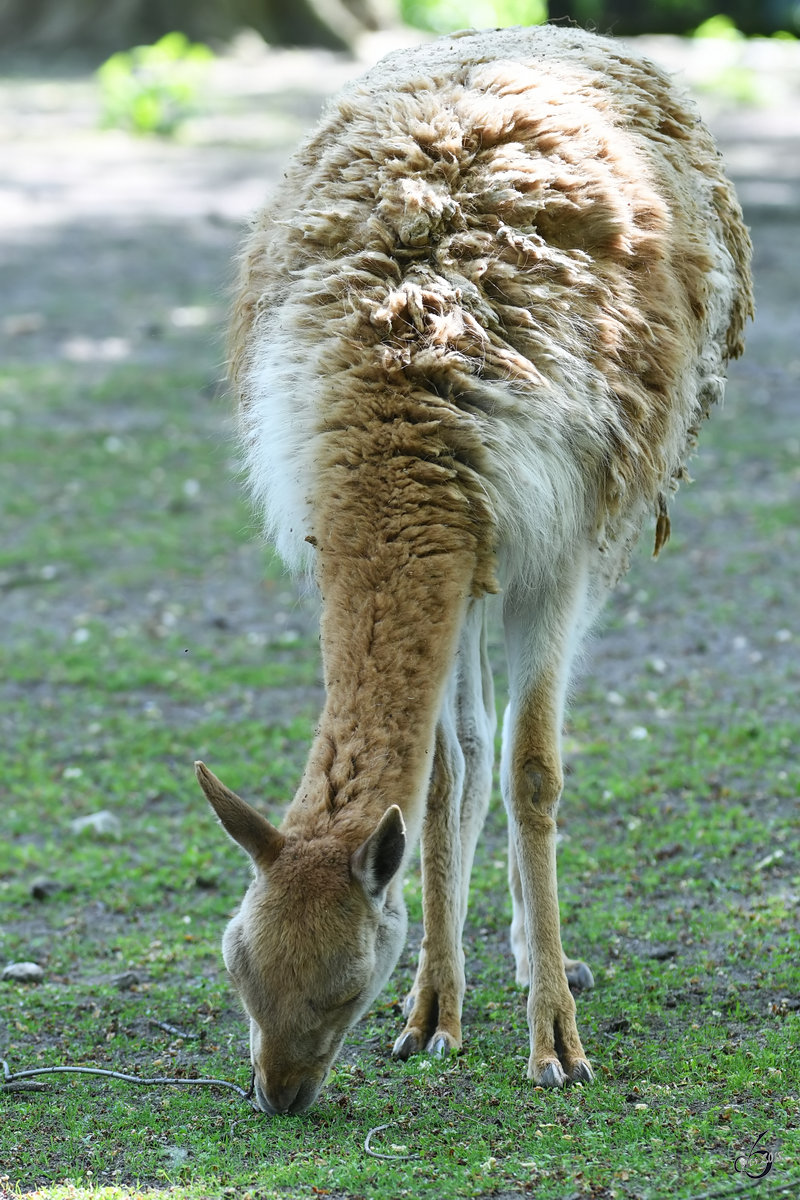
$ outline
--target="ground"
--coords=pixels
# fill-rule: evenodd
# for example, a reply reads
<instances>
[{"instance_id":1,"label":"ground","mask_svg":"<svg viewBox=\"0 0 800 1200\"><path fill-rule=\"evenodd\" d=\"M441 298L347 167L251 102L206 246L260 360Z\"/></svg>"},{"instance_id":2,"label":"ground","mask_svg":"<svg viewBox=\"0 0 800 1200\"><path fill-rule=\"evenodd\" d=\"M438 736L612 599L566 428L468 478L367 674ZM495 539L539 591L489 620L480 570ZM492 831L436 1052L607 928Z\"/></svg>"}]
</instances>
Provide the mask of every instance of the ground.
<instances>
[{"instance_id":1,"label":"ground","mask_svg":"<svg viewBox=\"0 0 800 1200\"><path fill-rule=\"evenodd\" d=\"M0 984L0 1050L12 1069L68 1061L245 1078L246 1030L220 970L217 938L245 883L244 864L215 828L191 779L191 759L201 757L277 818L297 778L320 694L315 602L283 577L240 496L224 387L224 312L240 233L326 96L364 64L319 53L265 53L247 40L212 69L204 109L167 141L98 128L98 90L85 73L12 63L0 84L2 288L0 292L0 443L3 460L0 685L0 898L3 904L0 962L35 959L46 971L41 987ZM270 1183L310 1195L286 1164L315 1160L318 1191L378 1195L360 1146L369 1128L396 1120L386 1137L434 1162L457 1194L522 1196L536 1178L539 1195L661 1197L736 1181L731 1164L764 1131L776 1151L771 1183L797 1179L798 1007L797 929L800 429L798 425L800 221L800 52L794 44L759 43L737 52L651 38L644 49L700 86L699 96L739 189L754 241L757 311L745 358L733 366L726 405L704 430L693 476L673 505L673 540L655 564L644 544L592 644L570 710L560 872L566 950L590 958L599 987L579 1002L580 1026L606 1092L565 1092L548 1111L524 1085L524 1013L509 981L502 814L495 802L478 858L468 936L467 1055L429 1071L387 1060L419 938L419 884L408 882L413 926L406 954L382 1002L352 1039L313 1123L289 1127ZM84 1089L1 1099L0 1176L24 1191L68 1180L124 1185L186 1182L202 1156L185 1115L186 1094L162 1102L161 1126L138 1093L108 1101L125 1148L110 1150ZM117 816L121 833L107 841L73 833L70 821L103 808ZM209 1153L203 1178L241 1185L247 1171ZM351 1171L338 1174L332 1148L361 1129ZM193 1117L208 1147L216 1146L219 1116L210 1108ZM439 1121L426 1151L416 1123ZM412 1167L402 1163L385 1184L398 1189ZM495 636L499 696L503 685L502 653ZM165 1036L156 1019L188 1032ZM583 1157L570 1157L580 1127Z\"/></svg>"}]
</instances>

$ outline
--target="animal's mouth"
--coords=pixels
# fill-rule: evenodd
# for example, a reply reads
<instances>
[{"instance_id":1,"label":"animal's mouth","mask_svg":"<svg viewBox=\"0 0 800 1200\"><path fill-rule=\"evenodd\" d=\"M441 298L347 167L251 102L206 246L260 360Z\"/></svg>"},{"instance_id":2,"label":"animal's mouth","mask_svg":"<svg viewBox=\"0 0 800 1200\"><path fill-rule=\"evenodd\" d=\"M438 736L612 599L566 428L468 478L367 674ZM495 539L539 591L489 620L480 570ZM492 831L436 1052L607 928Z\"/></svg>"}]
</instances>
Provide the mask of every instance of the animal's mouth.
<instances>
[{"instance_id":1,"label":"animal's mouth","mask_svg":"<svg viewBox=\"0 0 800 1200\"><path fill-rule=\"evenodd\" d=\"M304 1112L313 1105L325 1080L304 1079L297 1084L293 1083L280 1087L272 1087L261 1082L254 1071L252 1087L252 1095L259 1108L269 1116L294 1115Z\"/></svg>"}]
</instances>

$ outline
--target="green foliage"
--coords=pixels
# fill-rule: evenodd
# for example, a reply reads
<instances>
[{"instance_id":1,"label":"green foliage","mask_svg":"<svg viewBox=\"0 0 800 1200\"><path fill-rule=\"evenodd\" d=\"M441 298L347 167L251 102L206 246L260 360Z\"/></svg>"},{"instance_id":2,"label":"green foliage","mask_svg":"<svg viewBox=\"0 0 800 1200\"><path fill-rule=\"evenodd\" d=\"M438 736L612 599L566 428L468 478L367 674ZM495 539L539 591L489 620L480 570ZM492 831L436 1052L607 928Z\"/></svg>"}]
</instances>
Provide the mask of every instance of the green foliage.
<instances>
[{"instance_id":1,"label":"green foliage","mask_svg":"<svg viewBox=\"0 0 800 1200\"><path fill-rule=\"evenodd\" d=\"M543 23L547 18L547 0L401 0L401 15L407 23L418 28L437 33L444 33L469 27L480 28L521 25L531 25Z\"/></svg>"},{"instance_id":2,"label":"green foliage","mask_svg":"<svg viewBox=\"0 0 800 1200\"><path fill-rule=\"evenodd\" d=\"M114 54L98 69L96 77L100 88L102 101L102 123L104 127L119 127L138 134L170 135L195 109L213 52L204 44L192 43L181 32L172 32L153 44Z\"/></svg>"},{"instance_id":3,"label":"green foliage","mask_svg":"<svg viewBox=\"0 0 800 1200\"><path fill-rule=\"evenodd\" d=\"M741 105L758 105L763 99L761 84L757 74L741 61L736 61L740 54L733 47L747 42L745 36L737 27L735 22L729 15L720 13L709 18L697 26L691 35L697 39L728 43L734 60L727 62L696 84L699 91L709 93ZM711 55L710 62L714 62L715 56Z\"/></svg>"},{"instance_id":4,"label":"green foliage","mask_svg":"<svg viewBox=\"0 0 800 1200\"><path fill-rule=\"evenodd\" d=\"M693 37L718 39L730 41L741 41L744 35L740 32L732 18L725 14L720 13L709 18L701 23L693 32Z\"/></svg>"},{"instance_id":5,"label":"green foliage","mask_svg":"<svg viewBox=\"0 0 800 1200\"><path fill-rule=\"evenodd\" d=\"M708 79L696 82L698 91L710 94L743 106L756 106L763 103L763 92L757 73L744 66L732 65L724 68Z\"/></svg>"}]
</instances>

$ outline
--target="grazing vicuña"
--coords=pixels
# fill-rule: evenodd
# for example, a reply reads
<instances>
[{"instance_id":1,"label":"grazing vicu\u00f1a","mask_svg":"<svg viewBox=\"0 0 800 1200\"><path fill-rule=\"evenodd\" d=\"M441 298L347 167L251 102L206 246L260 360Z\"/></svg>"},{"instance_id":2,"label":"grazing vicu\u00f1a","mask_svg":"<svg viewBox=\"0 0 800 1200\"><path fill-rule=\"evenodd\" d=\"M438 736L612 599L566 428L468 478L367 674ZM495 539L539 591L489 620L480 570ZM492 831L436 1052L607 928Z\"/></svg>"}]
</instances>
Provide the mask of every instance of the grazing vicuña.
<instances>
[{"instance_id":1,"label":"grazing vicu\u00f1a","mask_svg":"<svg viewBox=\"0 0 800 1200\"><path fill-rule=\"evenodd\" d=\"M252 488L278 550L295 571L313 573L319 588L326 700L302 780L279 831L198 763L199 780L225 829L252 857L254 878L223 939L224 960L249 1014L256 1098L266 1113L299 1112L314 1102L346 1033L383 988L404 944L403 867L420 835L425 936L395 1055L459 1049L465 980L462 941L472 860L491 792L495 711L485 632L487 593L501 592L511 691L503 729L501 786L508 817L513 949L518 982L529 987L530 1079L549 1087L593 1077L576 1026L572 988L592 986L590 969L562 953L556 881L556 813L562 786L560 731L570 669L583 637L622 571L643 521L654 518L656 552L669 536L668 504L702 419L722 396L726 362L741 351L744 324L752 309L747 231L713 143L693 106L662 71L615 42L573 29L546 27L454 35L389 57L339 95L292 163L270 207L258 217L245 249L232 329L232 371L240 402L242 443Z\"/></svg>"}]
</instances>

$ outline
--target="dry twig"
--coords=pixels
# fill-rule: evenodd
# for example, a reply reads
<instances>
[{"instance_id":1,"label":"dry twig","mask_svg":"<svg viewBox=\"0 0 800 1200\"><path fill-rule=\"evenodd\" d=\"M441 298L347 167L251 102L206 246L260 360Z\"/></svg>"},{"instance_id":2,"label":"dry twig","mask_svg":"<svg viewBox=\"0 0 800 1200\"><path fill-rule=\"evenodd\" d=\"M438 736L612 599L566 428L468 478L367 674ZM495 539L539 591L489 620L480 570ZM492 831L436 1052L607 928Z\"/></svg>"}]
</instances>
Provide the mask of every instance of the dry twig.
<instances>
[{"instance_id":1,"label":"dry twig","mask_svg":"<svg viewBox=\"0 0 800 1200\"><path fill-rule=\"evenodd\" d=\"M174 1036L187 1040L192 1040L202 1039L203 1033L186 1032L169 1023L150 1018L148 1023L152 1026L157 1027Z\"/></svg>"},{"instance_id":2,"label":"dry twig","mask_svg":"<svg viewBox=\"0 0 800 1200\"><path fill-rule=\"evenodd\" d=\"M400 1154L389 1154L377 1152L371 1149L370 1144L372 1136L377 1133L390 1127L389 1123L380 1125L369 1130L364 1143L364 1149L366 1153L376 1158L392 1160L416 1157L416 1155L410 1153Z\"/></svg>"},{"instance_id":3,"label":"dry twig","mask_svg":"<svg viewBox=\"0 0 800 1200\"><path fill-rule=\"evenodd\" d=\"M3 1073L3 1081L0 1090L6 1091L41 1090L41 1087L25 1082L35 1076L50 1074L77 1073L115 1078L127 1082L146 1086L167 1085L190 1086L212 1086L230 1089L248 1101L253 1111L260 1112L252 1097L252 1091L246 1091L238 1085L228 1081L211 1078L145 1077L99 1068L60 1066L29 1069L12 1073L5 1059L0 1058L0 1063Z\"/></svg>"},{"instance_id":4,"label":"dry twig","mask_svg":"<svg viewBox=\"0 0 800 1200\"><path fill-rule=\"evenodd\" d=\"M753 1192L753 1184L757 1181L753 1179L749 1184L741 1184L732 1188L725 1188L721 1190L709 1191L689 1197L688 1200L736 1200L737 1197L749 1195ZM759 1200L766 1196L778 1198L784 1196L788 1197L797 1196L800 1191L800 1177L780 1184L776 1182L760 1186L758 1190Z\"/></svg>"}]
</instances>

